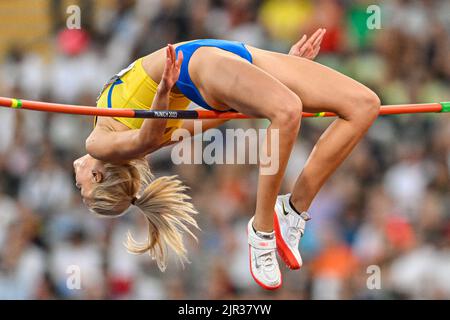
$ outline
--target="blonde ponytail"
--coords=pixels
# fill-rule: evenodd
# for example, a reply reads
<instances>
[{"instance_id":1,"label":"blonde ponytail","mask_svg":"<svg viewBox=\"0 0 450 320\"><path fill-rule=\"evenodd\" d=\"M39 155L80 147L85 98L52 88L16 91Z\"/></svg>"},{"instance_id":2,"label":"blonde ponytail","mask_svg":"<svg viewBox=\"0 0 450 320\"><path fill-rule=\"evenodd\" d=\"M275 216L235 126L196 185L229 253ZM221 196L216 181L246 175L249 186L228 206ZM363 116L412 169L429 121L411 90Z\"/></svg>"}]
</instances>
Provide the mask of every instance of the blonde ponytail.
<instances>
[{"instance_id":1,"label":"blonde ponytail","mask_svg":"<svg viewBox=\"0 0 450 320\"><path fill-rule=\"evenodd\" d=\"M195 235L189 230L188 226L198 227L196 220L191 216L197 213L192 204L187 201L191 198L184 193L188 187L182 185L181 181L177 180L175 175L170 177L161 177L151 182L137 199L135 204L145 216L148 222L149 234L148 241L144 243L137 243L128 231L128 234L126 246L130 253L141 254L147 252L156 260L161 271L165 271L167 257L168 247L173 250L183 263L188 261L186 256L187 252L183 243L182 234L187 233L197 240Z\"/></svg>"},{"instance_id":2,"label":"blonde ponytail","mask_svg":"<svg viewBox=\"0 0 450 320\"><path fill-rule=\"evenodd\" d=\"M191 198L184 192L188 189L174 176L154 178L145 160L137 160L123 165L105 164L105 179L94 188L94 200L91 206L91 210L101 215L114 216L119 215L129 207L132 202L145 217L148 223L148 239L144 242L140 243L135 240L129 231L125 245L130 253L137 254L149 253L151 257L155 259L160 270L165 271L167 264L167 258L169 249L173 250L181 263L188 262L186 249L184 245L182 236L185 232L197 240L196 236L192 233L189 227L199 228L193 216L198 213L190 201Z\"/></svg>"}]
</instances>

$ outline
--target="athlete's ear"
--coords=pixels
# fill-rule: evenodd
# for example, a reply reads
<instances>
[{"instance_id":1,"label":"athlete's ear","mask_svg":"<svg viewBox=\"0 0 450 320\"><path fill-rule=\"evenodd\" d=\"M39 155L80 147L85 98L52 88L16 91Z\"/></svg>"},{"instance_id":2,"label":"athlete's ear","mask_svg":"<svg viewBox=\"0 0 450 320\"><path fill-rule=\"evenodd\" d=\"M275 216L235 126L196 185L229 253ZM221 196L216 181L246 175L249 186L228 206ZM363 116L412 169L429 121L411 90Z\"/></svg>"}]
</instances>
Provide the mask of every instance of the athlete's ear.
<instances>
[{"instance_id":1,"label":"athlete's ear","mask_svg":"<svg viewBox=\"0 0 450 320\"><path fill-rule=\"evenodd\" d=\"M91 171L92 175L92 181L98 183L100 183L102 181L103 177L103 173L99 170L94 169Z\"/></svg>"}]
</instances>

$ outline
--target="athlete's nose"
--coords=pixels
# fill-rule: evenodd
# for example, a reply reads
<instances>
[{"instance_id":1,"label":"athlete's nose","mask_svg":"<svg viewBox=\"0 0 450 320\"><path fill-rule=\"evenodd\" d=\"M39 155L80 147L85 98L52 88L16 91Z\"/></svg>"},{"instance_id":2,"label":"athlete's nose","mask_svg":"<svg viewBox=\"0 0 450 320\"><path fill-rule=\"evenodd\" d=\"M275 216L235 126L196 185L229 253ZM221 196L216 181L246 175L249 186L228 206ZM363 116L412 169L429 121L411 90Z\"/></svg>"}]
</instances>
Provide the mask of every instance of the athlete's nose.
<instances>
[{"instance_id":1,"label":"athlete's nose","mask_svg":"<svg viewBox=\"0 0 450 320\"><path fill-rule=\"evenodd\" d=\"M79 168L79 167L83 165L83 163L88 156L89 155L84 155L86 156L83 156L77 159L73 162L73 165L75 170Z\"/></svg>"}]
</instances>

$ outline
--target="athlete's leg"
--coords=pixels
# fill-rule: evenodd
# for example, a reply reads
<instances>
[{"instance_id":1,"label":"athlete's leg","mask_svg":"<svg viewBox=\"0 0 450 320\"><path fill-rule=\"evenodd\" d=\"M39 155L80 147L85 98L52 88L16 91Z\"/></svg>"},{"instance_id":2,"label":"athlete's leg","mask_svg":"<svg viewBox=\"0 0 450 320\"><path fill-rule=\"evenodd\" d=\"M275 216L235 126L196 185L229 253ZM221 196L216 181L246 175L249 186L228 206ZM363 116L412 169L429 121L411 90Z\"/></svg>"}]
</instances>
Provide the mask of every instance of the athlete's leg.
<instances>
[{"instance_id":1,"label":"athlete's leg","mask_svg":"<svg viewBox=\"0 0 450 320\"><path fill-rule=\"evenodd\" d=\"M254 225L258 231L273 231L273 209L289 157L300 126L302 104L299 97L279 81L267 73L235 55L216 48L199 48L192 57L189 68L191 76L206 101L213 106L217 104L227 106L250 116L261 116L269 119L271 123L268 129L266 142L264 143L265 151L269 154L272 149L270 139L272 130L276 130L279 134L279 168L275 174L269 175L260 174L258 186L256 211Z\"/></svg>"},{"instance_id":2,"label":"athlete's leg","mask_svg":"<svg viewBox=\"0 0 450 320\"><path fill-rule=\"evenodd\" d=\"M318 140L293 189L291 200L298 211L306 211L323 184L349 154L377 117L380 105L380 99L371 90L354 80L327 67L306 59L266 51L249 47L254 59L254 64L272 75L292 90L301 98L305 111L312 112L330 111L338 114L339 118L334 121Z\"/></svg>"},{"instance_id":3,"label":"athlete's leg","mask_svg":"<svg viewBox=\"0 0 450 320\"><path fill-rule=\"evenodd\" d=\"M278 165L272 173L264 172L266 169L260 161L260 169L255 216L250 220L247 230L248 234L251 273L257 283L267 289L276 289L282 284L281 275L276 257L276 240L274 230L273 210L288 160L300 126L302 107L300 98L279 81L267 73L244 60L230 53L214 48L201 48L194 55L190 64L190 74L205 100L212 106L230 107L245 114L256 116L262 116L269 119L271 123L267 131L266 140L263 144L264 152L272 158L277 157ZM278 136L278 154L272 154L272 143L271 138L273 134Z\"/></svg>"}]
</instances>

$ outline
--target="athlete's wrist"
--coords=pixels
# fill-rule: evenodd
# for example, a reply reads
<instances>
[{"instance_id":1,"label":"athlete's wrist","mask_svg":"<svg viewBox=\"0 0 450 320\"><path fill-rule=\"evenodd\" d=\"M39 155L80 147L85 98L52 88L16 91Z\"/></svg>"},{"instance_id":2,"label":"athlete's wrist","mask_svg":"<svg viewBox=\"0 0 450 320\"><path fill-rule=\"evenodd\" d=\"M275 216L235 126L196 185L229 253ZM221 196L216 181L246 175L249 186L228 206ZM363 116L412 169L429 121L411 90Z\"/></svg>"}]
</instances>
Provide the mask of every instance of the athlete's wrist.
<instances>
[{"instance_id":1,"label":"athlete's wrist","mask_svg":"<svg viewBox=\"0 0 450 320\"><path fill-rule=\"evenodd\" d=\"M169 94L172 88L166 84L162 82L162 83L159 84L157 88L157 93L161 95L162 94Z\"/></svg>"}]
</instances>

